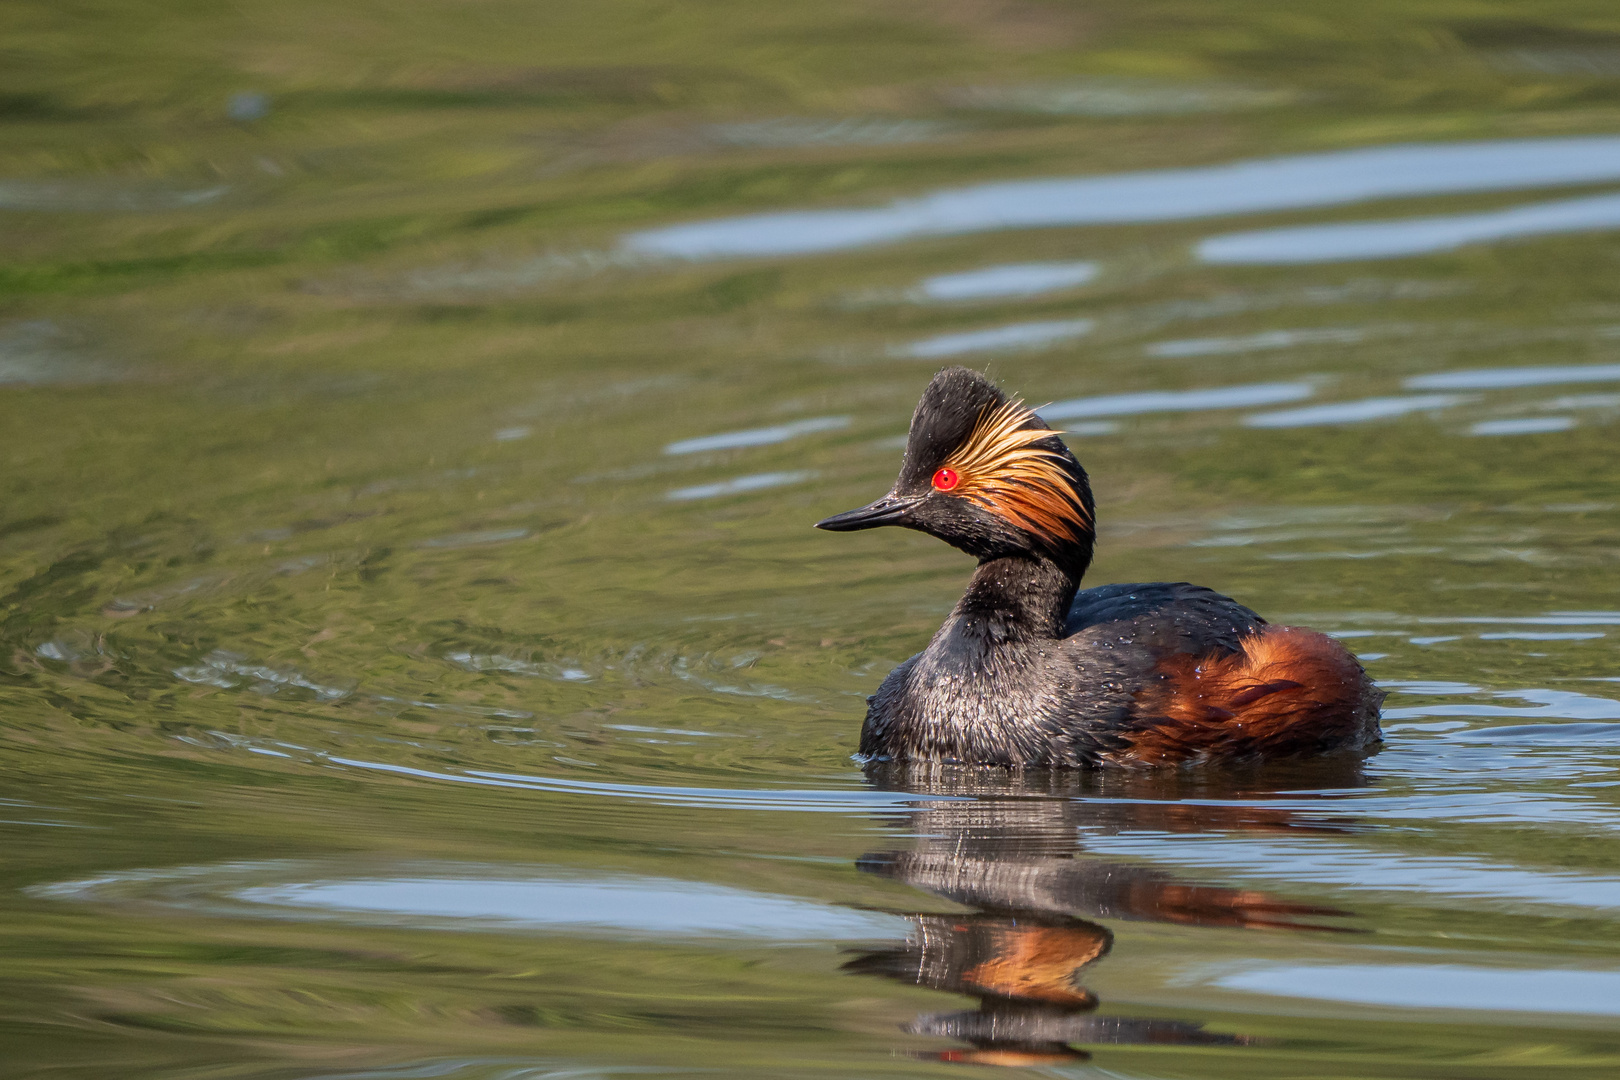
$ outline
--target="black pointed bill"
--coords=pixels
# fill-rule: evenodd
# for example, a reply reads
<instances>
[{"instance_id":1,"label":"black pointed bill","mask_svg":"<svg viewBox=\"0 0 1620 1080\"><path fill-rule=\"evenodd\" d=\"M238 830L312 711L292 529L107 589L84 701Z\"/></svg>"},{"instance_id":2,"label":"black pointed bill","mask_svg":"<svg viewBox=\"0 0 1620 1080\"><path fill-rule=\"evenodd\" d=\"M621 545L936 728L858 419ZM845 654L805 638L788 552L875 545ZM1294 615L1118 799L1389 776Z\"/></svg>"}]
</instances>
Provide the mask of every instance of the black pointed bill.
<instances>
[{"instance_id":1,"label":"black pointed bill","mask_svg":"<svg viewBox=\"0 0 1620 1080\"><path fill-rule=\"evenodd\" d=\"M889 525L900 525L907 512L921 500L915 497L902 497L891 493L864 507L833 516L816 523L815 527L831 531L855 531Z\"/></svg>"}]
</instances>

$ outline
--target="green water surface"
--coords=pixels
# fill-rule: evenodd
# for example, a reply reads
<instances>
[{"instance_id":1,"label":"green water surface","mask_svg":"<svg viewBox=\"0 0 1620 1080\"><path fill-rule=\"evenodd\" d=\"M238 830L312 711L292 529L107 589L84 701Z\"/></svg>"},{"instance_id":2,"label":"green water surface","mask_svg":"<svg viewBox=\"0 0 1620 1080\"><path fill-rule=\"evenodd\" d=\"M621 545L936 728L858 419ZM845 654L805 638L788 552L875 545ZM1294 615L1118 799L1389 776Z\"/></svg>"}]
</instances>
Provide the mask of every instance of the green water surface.
<instances>
[{"instance_id":1,"label":"green water surface","mask_svg":"<svg viewBox=\"0 0 1620 1080\"><path fill-rule=\"evenodd\" d=\"M51 3L11 0L0 29L0 1076L65 1078L943 1077L977 1069L1114 1078L1593 1078L1620 1073L1620 209L1619 169L1620 13L1598 2L879 2ZM886 491L917 392L950 362L975 365L1033 404L1052 402L1099 495L1099 557L1088 582L1188 579L1226 591L1271 618L1340 634L1388 691L1385 749L1364 763L1143 776L865 775L852 759L866 694L938 626L971 570L967 557L914 532L816 533L810 523ZM882 225L996 182L1144 175L1056 200L1065 213L1100 212L1173 171L1382 148L1367 195L1313 200L1262 169L1253 206L1184 211L1221 181L1208 171L1109 221L1033 223L1030 190L988 195L976 214L841 242L842 216L738 217L867 209ZM1282 256L1222 262L1210 238L1371 222L1406 250L1333 254L1344 233L1306 233ZM656 247L670 237L742 236L753 250L686 257ZM1447 179L1425 154L1469 143L1490 158ZM1361 167L1353 156L1320 167L1317 185Z\"/></svg>"}]
</instances>

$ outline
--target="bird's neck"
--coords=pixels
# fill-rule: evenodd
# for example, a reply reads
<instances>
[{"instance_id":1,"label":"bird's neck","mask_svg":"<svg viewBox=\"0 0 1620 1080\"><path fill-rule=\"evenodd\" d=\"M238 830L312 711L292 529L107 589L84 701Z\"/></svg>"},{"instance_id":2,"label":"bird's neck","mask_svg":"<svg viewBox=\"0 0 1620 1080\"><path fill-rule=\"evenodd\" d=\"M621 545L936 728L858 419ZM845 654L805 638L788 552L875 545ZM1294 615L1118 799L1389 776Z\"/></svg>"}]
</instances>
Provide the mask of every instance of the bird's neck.
<instances>
[{"instance_id":1,"label":"bird's neck","mask_svg":"<svg viewBox=\"0 0 1620 1080\"><path fill-rule=\"evenodd\" d=\"M964 631L979 631L988 645L1062 638L1068 612L1078 588L1078 580L1048 559L1032 554L988 559L980 563L966 591L953 611L953 618Z\"/></svg>"}]
</instances>

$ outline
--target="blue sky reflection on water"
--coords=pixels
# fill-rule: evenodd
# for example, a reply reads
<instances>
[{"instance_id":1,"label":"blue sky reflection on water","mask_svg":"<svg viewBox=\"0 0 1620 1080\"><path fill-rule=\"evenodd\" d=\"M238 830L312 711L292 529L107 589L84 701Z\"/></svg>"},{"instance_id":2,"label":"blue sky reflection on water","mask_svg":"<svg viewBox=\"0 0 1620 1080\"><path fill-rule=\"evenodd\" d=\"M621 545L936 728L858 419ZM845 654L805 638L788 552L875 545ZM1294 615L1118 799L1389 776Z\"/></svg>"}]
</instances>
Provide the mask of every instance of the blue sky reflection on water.
<instances>
[{"instance_id":1,"label":"blue sky reflection on water","mask_svg":"<svg viewBox=\"0 0 1620 1080\"><path fill-rule=\"evenodd\" d=\"M1384 221L1354 222L1235 233L1206 239L1196 246L1197 257L1210 264L1294 264L1402 257L1448 251L1473 243L1576 232L1620 229L1620 193L1509 208L1491 212Z\"/></svg>"},{"instance_id":2,"label":"blue sky reflection on water","mask_svg":"<svg viewBox=\"0 0 1620 1080\"><path fill-rule=\"evenodd\" d=\"M800 483L813 478L817 474L809 470L793 470L751 474L711 483L690 486L669 490L666 498L678 502L714 498L751 492Z\"/></svg>"},{"instance_id":3,"label":"blue sky reflection on water","mask_svg":"<svg viewBox=\"0 0 1620 1080\"><path fill-rule=\"evenodd\" d=\"M810 418L774 426L697 437L676 441L665 446L664 453L668 455L678 455L770 445L787 441L802 435L838 430L848 427L851 421L848 415Z\"/></svg>"},{"instance_id":4,"label":"blue sky reflection on water","mask_svg":"<svg viewBox=\"0 0 1620 1080\"><path fill-rule=\"evenodd\" d=\"M1290 330L1275 330L1243 336L1182 339L1154 342L1144 347L1145 355L1162 358L1182 358L1210 356L1317 345L1347 345L1359 343L1368 337L1369 330L1357 327L1317 328Z\"/></svg>"},{"instance_id":5,"label":"blue sky reflection on water","mask_svg":"<svg viewBox=\"0 0 1620 1080\"><path fill-rule=\"evenodd\" d=\"M1137 415L1150 413L1203 411L1263 406L1301 400L1315 393L1315 386L1307 382L1278 382L1240 385L1181 391L1150 391L1068 399L1054 402L1039 409L1041 417L1050 422L1093 417Z\"/></svg>"},{"instance_id":6,"label":"blue sky reflection on water","mask_svg":"<svg viewBox=\"0 0 1620 1080\"><path fill-rule=\"evenodd\" d=\"M1406 902L1520 904L1607 910L1620 909L1620 876L1577 873L1538 872L1468 856L1429 856L1399 853L1346 843L1215 835L1191 838L1144 834L1092 837L1089 847L1100 853L1172 862L1180 866L1201 865L1229 876L1327 886L1355 892L1380 892L1405 896Z\"/></svg>"},{"instance_id":7,"label":"blue sky reflection on water","mask_svg":"<svg viewBox=\"0 0 1620 1080\"><path fill-rule=\"evenodd\" d=\"M1246 426L1256 428L1280 428L1358 423L1395 418L1416 412L1429 412L1446 409L1470 400L1461 395L1431 394L1421 395L1378 397L1247 416L1243 421Z\"/></svg>"},{"instance_id":8,"label":"blue sky reflection on water","mask_svg":"<svg viewBox=\"0 0 1620 1080\"><path fill-rule=\"evenodd\" d=\"M281 911L283 917L295 916L298 908L328 913L467 921L470 929L479 925L513 929L625 933L653 937L763 938L773 940L868 940L905 934L903 920L711 884L626 876L590 879L421 876L398 876L251 886L231 893L235 898Z\"/></svg>"},{"instance_id":9,"label":"blue sky reflection on water","mask_svg":"<svg viewBox=\"0 0 1620 1080\"><path fill-rule=\"evenodd\" d=\"M783 211L666 226L631 233L622 240L625 250L639 255L691 259L791 256L841 251L915 238L1001 230L1166 221L1322 207L1392 198L1552 187L1620 180L1620 136L1464 143L1390 145L1320 154L1248 160L1219 165L1071 178L1011 181L942 190L875 208Z\"/></svg>"},{"instance_id":10,"label":"blue sky reflection on water","mask_svg":"<svg viewBox=\"0 0 1620 1080\"><path fill-rule=\"evenodd\" d=\"M1591 365L1543 365L1446 371L1408 377L1402 384L1409 389L1442 390L1488 390L1574 383L1620 381L1620 364L1595 364Z\"/></svg>"},{"instance_id":11,"label":"blue sky reflection on water","mask_svg":"<svg viewBox=\"0 0 1620 1080\"><path fill-rule=\"evenodd\" d=\"M1493 968L1480 965L1391 963L1383 964L1322 964L1259 967L1214 977L1212 985L1252 993L1401 1008L1482 1010L1497 1013L1569 1013L1593 1016L1620 1016L1620 972L1571 969Z\"/></svg>"},{"instance_id":12,"label":"blue sky reflection on water","mask_svg":"<svg viewBox=\"0 0 1620 1080\"><path fill-rule=\"evenodd\" d=\"M1469 429L1469 434L1477 436L1497 436L1551 433L1570 430L1577 426L1578 420L1569 416L1549 416L1545 417L1527 417L1475 422Z\"/></svg>"},{"instance_id":13,"label":"blue sky reflection on water","mask_svg":"<svg viewBox=\"0 0 1620 1080\"><path fill-rule=\"evenodd\" d=\"M923 339L892 348L891 355L917 359L942 359L970 354L1039 349L1088 334L1094 329L1095 321L1088 318L1067 320L1054 320L1015 324L978 330L953 332Z\"/></svg>"},{"instance_id":14,"label":"blue sky reflection on water","mask_svg":"<svg viewBox=\"0 0 1620 1080\"><path fill-rule=\"evenodd\" d=\"M906 923L897 917L705 882L624 874L590 874L564 868L437 864L369 872L285 862L188 867L172 871L140 871L44 887L37 895L94 902L134 903L271 918L346 918L467 931L583 933L655 938L761 939L771 941L872 940L905 935Z\"/></svg>"},{"instance_id":15,"label":"blue sky reflection on water","mask_svg":"<svg viewBox=\"0 0 1620 1080\"><path fill-rule=\"evenodd\" d=\"M924 279L912 292L914 298L927 301L950 302L1026 297L1077 287L1095 279L1100 269L1099 264L1089 261L1011 264L938 275Z\"/></svg>"}]
</instances>

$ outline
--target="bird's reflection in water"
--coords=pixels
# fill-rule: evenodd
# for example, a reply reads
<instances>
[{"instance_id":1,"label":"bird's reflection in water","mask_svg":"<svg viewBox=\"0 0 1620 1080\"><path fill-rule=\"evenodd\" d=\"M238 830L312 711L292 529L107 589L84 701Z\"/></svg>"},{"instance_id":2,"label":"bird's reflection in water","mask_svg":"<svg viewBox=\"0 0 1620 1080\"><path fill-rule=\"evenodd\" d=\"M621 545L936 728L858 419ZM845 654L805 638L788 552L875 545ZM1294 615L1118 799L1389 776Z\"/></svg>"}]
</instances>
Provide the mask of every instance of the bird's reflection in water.
<instances>
[{"instance_id":1,"label":"bird's reflection in water","mask_svg":"<svg viewBox=\"0 0 1620 1080\"><path fill-rule=\"evenodd\" d=\"M985 768L870 766L867 779L880 788L918 793L920 802L896 824L918 838L913 850L870 852L857 862L861 870L894 879L975 910L966 914L904 914L914 927L904 946L864 953L845 965L846 969L978 998L978 1010L921 1016L905 1027L910 1033L950 1037L973 1045L932 1055L936 1060L1011 1065L1050 1064L1087 1058L1075 1044L1245 1044L1247 1037L1207 1032L1196 1022L1094 1015L1099 1000L1080 981L1086 969L1109 953L1113 933L1092 919L1146 920L1196 926L1341 932L1345 910L1293 903L1263 892L1186 881L1152 867L1091 857L1084 850L1084 835L1113 832L1345 831L1350 823L1265 803L1286 791L1292 808L1310 793L1361 785L1360 762L1331 762L1239 774L1120 775L1071 773L1015 773Z\"/></svg>"}]
</instances>

